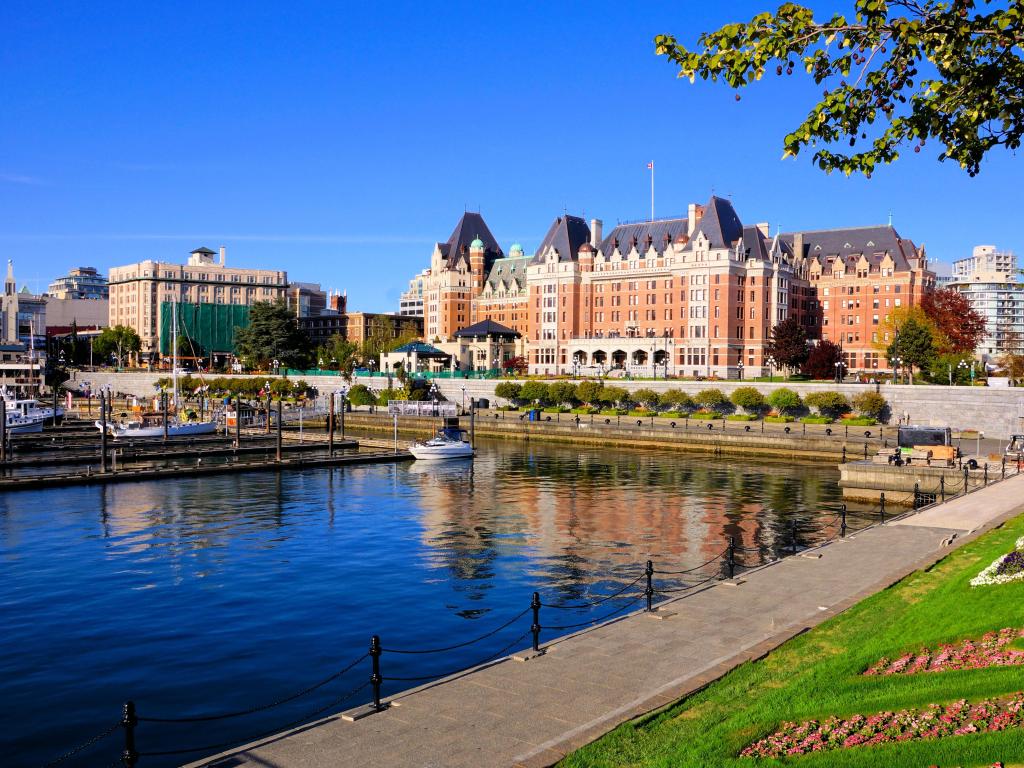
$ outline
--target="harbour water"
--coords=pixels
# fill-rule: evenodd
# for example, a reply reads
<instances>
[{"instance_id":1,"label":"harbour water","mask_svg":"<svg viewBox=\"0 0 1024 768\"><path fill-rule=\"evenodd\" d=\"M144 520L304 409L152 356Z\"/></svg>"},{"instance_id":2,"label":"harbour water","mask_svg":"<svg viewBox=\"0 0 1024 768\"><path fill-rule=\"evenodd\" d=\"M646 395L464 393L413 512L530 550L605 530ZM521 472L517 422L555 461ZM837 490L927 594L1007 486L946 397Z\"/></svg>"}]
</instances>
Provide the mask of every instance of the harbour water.
<instances>
[{"instance_id":1,"label":"harbour water","mask_svg":"<svg viewBox=\"0 0 1024 768\"><path fill-rule=\"evenodd\" d=\"M581 602L625 587L639 575L647 558L666 569L686 569L719 555L730 536L749 551L745 562L756 563L789 547L790 524L799 521L806 544L835 532L810 530L832 517L841 500L834 465L776 463L680 454L491 442L473 462L376 466L302 472L241 474L197 479L11 493L0 499L0 717L0 752L5 766L39 766L118 721L122 701L133 699L141 716L191 716L245 709L283 697L318 681L365 653L371 635L379 634L384 648L434 648L484 634L528 608L534 589L548 602ZM313 712L370 675L367 660L339 681L276 708L213 723L139 725L139 751L164 752L251 738ZM526 647L529 616L477 644L442 654L383 656L385 691L411 686L394 678L421 678L453 671L501 651ZM118 732L63 765L106 765L118 758ZM139 766L177 765L202 753L141 758ZM608 604L559 616L564 624L599 617ZM369 699L368 689L345 707Z\"/></svg>"}]
</instances>

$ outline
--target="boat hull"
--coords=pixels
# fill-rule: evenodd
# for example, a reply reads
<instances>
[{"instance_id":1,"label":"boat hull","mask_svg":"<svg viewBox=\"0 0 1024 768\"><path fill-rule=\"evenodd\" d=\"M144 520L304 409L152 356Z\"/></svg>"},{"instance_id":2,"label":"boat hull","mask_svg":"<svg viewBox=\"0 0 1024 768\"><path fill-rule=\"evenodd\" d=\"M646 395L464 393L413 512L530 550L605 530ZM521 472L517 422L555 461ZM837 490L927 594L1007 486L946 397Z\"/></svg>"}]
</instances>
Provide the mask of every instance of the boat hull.
<instances>
[{"instance_id":1,"label":"boat hull","mask_svg":"<svg viewBox=\"0 0 1024 768\"><path fill-rule=\"evenodd\" d=\"M418 460L441 460L465 458L471 458L474 453L472 446L468 443L452 443L445 445L414 444L409 447L410 453Z\"/></svg>"},{"instance_id":2,"label":"boat hull","mask_svg":"<svg viewBox=\"0 0 1024 768\"><path fill-rule=\"evenodd\" d=\"M114 424L108 424L108 431L115 439L125 437L134 439L139 438L164 438L164 426L142 427L125 427ZM172 424L167 427L167 437L176 437L211 434L216 432L216 421L208 422L189 422L181 424ZM96 426L102 431L102 422L95 422Z\"/></svg>"}]
</instances>

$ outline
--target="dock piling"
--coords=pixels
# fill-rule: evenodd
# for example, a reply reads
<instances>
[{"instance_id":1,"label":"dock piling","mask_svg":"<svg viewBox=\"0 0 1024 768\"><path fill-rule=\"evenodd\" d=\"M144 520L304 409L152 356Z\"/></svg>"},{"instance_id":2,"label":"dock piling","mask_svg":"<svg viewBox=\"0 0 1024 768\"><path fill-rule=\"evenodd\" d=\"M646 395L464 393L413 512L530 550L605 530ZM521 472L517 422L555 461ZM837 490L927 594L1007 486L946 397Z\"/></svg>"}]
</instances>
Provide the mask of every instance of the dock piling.
<instances>
[{"instance_id":1,"label":"dock piling","mask_svg":"<svg viewBox=\"0 0 1024 768\"><path fill-rule=\"evenodd\" d=\"M0 462L7 462L7 439L6 416L6 401L0 397ZM1005 462L1004 464L1004 473L1005 471Z\"/></svg>"},{"instance_id":2,"label":"dock piling","mask_svg":"<svg viewBox=\"0 0 1024 768\"><path fill-rule=\"evenodd\" d=\"M334 449L334 424L335 412L334 407L335 397L335 393L331 392L329 395L329 408L327 421L329 456L333 457Z\"/></svg>"},{"instance_id":3,"label":"dock piling","mask_svg":"<svg viewBox=\"0 0 1024 768\"><path fill-rule=\"evenodd\" d=\"M134 701L127 701L123 706L123 710L121 724L124 731L124 747L121 757L121 761L125 768L133 768L137 763L139 756L136 748L135 737L135 731L138 721L136 713Z\"/></svg>"},{"instance_id":4,"label":"dock piling","mask_svg":"<svg viewBox=\"0 0 1024 768\"><path fill-rule=\"evenodd\" d=\"M283 437L282 433L283 425L283 412L282 407L283 401L283 397L278 399L277 408L277 421L276 444L276 460L279 464L282 459L282 443Z\"/></svg>"},{"instance_id":5,"label":"dock piling","mask_svg":"<svg viewBox=\"0 0 1024 768\"><path fill-rule=\"evenodd\" d=\"M101 463L101 472L105 473L107 470L107 419L106 396L102 390L99 394L99 399L101 419L101 437L100 441Z\"/></svg>"}]
</instances>

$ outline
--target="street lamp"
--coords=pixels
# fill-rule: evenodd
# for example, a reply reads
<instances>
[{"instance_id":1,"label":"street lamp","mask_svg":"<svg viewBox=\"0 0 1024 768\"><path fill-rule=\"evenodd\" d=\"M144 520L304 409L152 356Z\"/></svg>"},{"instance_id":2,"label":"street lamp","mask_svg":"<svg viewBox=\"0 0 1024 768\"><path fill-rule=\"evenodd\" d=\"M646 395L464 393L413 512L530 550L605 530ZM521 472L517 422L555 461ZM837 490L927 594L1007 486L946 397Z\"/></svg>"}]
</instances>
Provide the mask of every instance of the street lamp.
<instances>
[{"instance_id":1,"label":"street lamp","mask_svg":"<svg viewBox=\"0 0 1024 768\"><path fill-rule=\"evenodd\" d=\"M275 375L279 375L279 361L276 357L272 362L272 365L274 369Z\"/></svg>"},{"instance_id":2,"label":"street lamp","mask_svg":"<svg viewBox=\"0 0 1024 768\"><path fill-rule=\"evenodd\" d=\"M768 367L769 371L769 381L772 382L773 380L773 372L776 365L776 361L772 355L769 355L766 359L766 363Z\"/></svg>"},{"instance_id":3,"label":"street lamp","mask_svg":"<svg viewBox=\"0 0 1024 768\"><path fill-rule=\"evenodd\" d=\"M462 392L462 409L464 413L465 411L466 386L464 384L461 388Z\"/></svg>"},{"instance_id":4,"label":"street lamp","mask_svg":"<svg viewBox=\"0 0 1024 768\"><path fill-rule=\"evenodd\" d=\"M894 356L891 360L893 367L893 384L898 384L898 372L903 362L902 358L898 356Z\"/></svg>"},{"instance_id":5,"label":"street lamp","mask_svg":"<svg viewBox=\"0 0 1024 768\"><path fill-rule=\"evenodd\" d=\"M739 360L737 365L738 369L738 375L741 382L743 379L743 374L744 366L742 360Z\"/></svg>"},{"instance_id":6,"label":"street lamp","mask_svg":"<svg viewBox=\"0 0 1024 768\"><path fill-rule=\"evenodd\" d=\"M842 368L845 367L845 363L841 361L837 361L834 363L836 370L835 379L836 383L841 383L842 379Z\"/></svg>"}]
</instances>

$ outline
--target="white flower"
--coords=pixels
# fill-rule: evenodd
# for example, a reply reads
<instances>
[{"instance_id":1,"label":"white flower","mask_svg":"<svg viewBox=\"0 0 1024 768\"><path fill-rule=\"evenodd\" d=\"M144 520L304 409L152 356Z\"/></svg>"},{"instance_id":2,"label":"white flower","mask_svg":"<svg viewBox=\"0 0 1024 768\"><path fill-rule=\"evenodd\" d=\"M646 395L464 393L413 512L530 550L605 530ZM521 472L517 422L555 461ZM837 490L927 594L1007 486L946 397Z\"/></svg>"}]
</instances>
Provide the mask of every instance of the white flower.
<instances>
[{"instance_id":1,"label":"white flower","mask_svg":"<svg viewBox=\"0 0 1024 768\"><path fill-rule=\"evenodd\" d=\"M996 572L1001 563L1012 553L1007 553L999 557L970 581L971 587L980 586L1004 584L1013 581L1024 580L1024 571L1013 574L1006 574L998 575ZM1014 549L1020 551L1024 551L1024 537L1020 537L1015 544Z\"/></svg>"}]
</instances>

